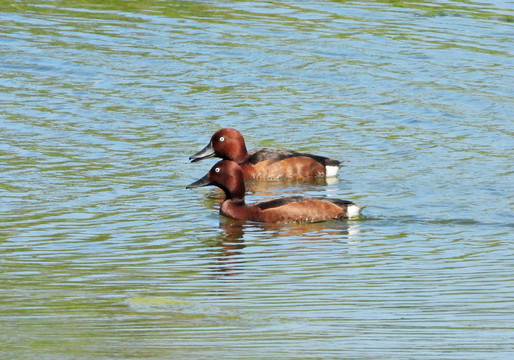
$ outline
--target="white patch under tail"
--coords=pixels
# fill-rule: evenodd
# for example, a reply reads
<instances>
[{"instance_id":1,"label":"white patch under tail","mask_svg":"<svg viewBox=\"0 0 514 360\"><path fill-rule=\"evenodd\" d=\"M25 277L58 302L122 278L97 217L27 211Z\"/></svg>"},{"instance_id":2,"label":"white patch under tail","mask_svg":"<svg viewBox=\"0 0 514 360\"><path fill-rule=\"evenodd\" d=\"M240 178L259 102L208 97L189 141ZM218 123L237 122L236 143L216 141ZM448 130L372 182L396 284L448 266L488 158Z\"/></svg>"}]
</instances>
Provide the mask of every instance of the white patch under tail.
<instances>
[{"instance_id":1,"label":"white patch under tail","mask_svg":"<svg viewBox=\"0 0 514 360\"><path fill-rule=\"evenodd\" d=\"M359 216L361 211L365 206L361 206L353 204L351 204L347 206L347 217L350 218L357 217Z\"/></svg>"},{"instance_id":2,"label":"white patch under tail","mask_svg":"<svg viewBox=\"0 0 514 360\"><path fill-rule=\"evenodd\" d=\"M335 177L337 174L340 168L339 166L328 165L325 167L326 171L326 177Z\"/></svg>"}]
</instances>

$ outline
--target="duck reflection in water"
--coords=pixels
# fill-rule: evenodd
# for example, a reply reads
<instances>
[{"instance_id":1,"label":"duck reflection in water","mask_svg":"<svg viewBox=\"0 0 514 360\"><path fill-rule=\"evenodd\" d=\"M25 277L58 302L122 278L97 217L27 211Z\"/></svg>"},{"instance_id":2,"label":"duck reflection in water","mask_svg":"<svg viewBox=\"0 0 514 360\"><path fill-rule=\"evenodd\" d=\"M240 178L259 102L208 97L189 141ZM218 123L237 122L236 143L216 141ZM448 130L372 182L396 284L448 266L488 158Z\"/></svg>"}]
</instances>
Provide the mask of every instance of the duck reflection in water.
<instances>
[{"instance_id":1,"label":"duck reflection in water","mask_svg":"<svg viewBox=\"0 0 514 360\"><path fill-rule=\"evenodd\" d=\"M313 241L323 241L333 243L356 244L360 242L359 237L359 222L341 222L339 221L293 224L260 223L251 221L221 218L219 224L223 232L216 237L215 246L219 248L216 252L216 264L215 269L217 277L237 276L243 273L246 261L245 251L247 239L256 237L260 239L266 239L272 242L276 239L282 238L297 249L310 247Z\"/></svg>"}]
</instances>

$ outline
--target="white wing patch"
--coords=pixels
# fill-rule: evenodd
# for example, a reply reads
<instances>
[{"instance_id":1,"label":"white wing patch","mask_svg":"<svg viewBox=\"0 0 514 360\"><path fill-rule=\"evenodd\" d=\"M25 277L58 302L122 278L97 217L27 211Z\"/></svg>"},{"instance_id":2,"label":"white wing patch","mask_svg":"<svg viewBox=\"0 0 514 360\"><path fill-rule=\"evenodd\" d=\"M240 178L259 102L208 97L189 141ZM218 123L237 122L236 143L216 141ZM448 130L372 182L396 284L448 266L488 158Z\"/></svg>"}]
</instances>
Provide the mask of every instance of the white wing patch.
<instances>
[{"instance_id":1,"label":"white wing patch","mask_svg":"<svg viewBox=\"0 0 514 360\"><path fill-rule=\"evenodd\" d=\"M348 218L356 217L360 215L360 210L361 212L362 207L357 205L352 204L347 206L347 214Z\"/></svg>"},{"instance_id":2,"label":"white wing patch","mask_svg":"<svg viewBox=\"0 0 514 360\"><path fill-rule=\"evenodd\" d=\"M332 177L336 176L339 170L339 166L326 166L326 177Z\"/></svg>"}]
</instances>

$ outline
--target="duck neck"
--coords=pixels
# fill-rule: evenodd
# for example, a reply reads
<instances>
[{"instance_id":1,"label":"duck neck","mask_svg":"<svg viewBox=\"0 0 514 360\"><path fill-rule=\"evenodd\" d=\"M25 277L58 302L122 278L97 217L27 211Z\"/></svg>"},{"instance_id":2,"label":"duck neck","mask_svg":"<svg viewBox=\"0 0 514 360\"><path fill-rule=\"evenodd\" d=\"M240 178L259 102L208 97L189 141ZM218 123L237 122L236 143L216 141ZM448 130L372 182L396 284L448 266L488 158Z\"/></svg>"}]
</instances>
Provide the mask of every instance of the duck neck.
<instances>
[{"instance_id":1,"label":"duck neck","mask_svg":"<svg viewBox=\"0 0 514 360\"><path fill-rule=\"evenodd\" d=\"M232 200L238 203L244 204L245 192L246 191L243 177L242 173L238 176L233 176L227 179L223 185L219 185L225 194L226 200Z\"/></svg>"},{"instance_id":2,"label":"duck neck","mask_svg":"<svg viewBox=\"0 0 514 360\"><path fill-rule=\"evenodd\" d=\"M220 213L223 215L233 219L240 220L257 220L256 213L258 209L251 206L246 205L243 199L226 199L222 204L220 208Z\"/></svg>"},{"instance_id":3,"label":"duck neck","mask_svg":"<svg viewBox=\"0 0 514 360\"><path fill-rule=\"evenodd\" d=\"M238 145L233 148L231 153L233 161L240 165L246 162L246 161L248 157L248 153L244 140L241 141L236 144Z\"/></svg>"}]
</instances>

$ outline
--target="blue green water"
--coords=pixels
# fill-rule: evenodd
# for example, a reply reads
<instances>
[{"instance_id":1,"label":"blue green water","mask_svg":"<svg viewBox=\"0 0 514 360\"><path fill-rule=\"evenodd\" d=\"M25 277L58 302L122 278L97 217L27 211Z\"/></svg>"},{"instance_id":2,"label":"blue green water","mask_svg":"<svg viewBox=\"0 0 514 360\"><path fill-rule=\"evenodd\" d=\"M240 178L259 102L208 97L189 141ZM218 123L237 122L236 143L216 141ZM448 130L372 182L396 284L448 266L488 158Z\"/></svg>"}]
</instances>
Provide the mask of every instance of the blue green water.
<instances>
[{"instance_id":1,"label":"blue green water","mask_svg":"<svg viewBox=\"0 0 514 360\"><path fill-rule=\"evenodd\" d=\"M0 359L212 359L304 359L313 358L374 359L511 359L514 355L514 182L513 3L509 1L359 1L259 1L111 1L19 1L0 4ZM210 189L186 190L185 186L205 174L214 160L192 164L187 160L221 127L235 127L244 134L249 148L264 146L312 152L347 161L336 180L328 183L251 183L247 202L292 194L324 195L348 199L369 206L360 220L299 225L266 225L230 221L218 215L220 193Z\"/></svg>"}]
</instances>

